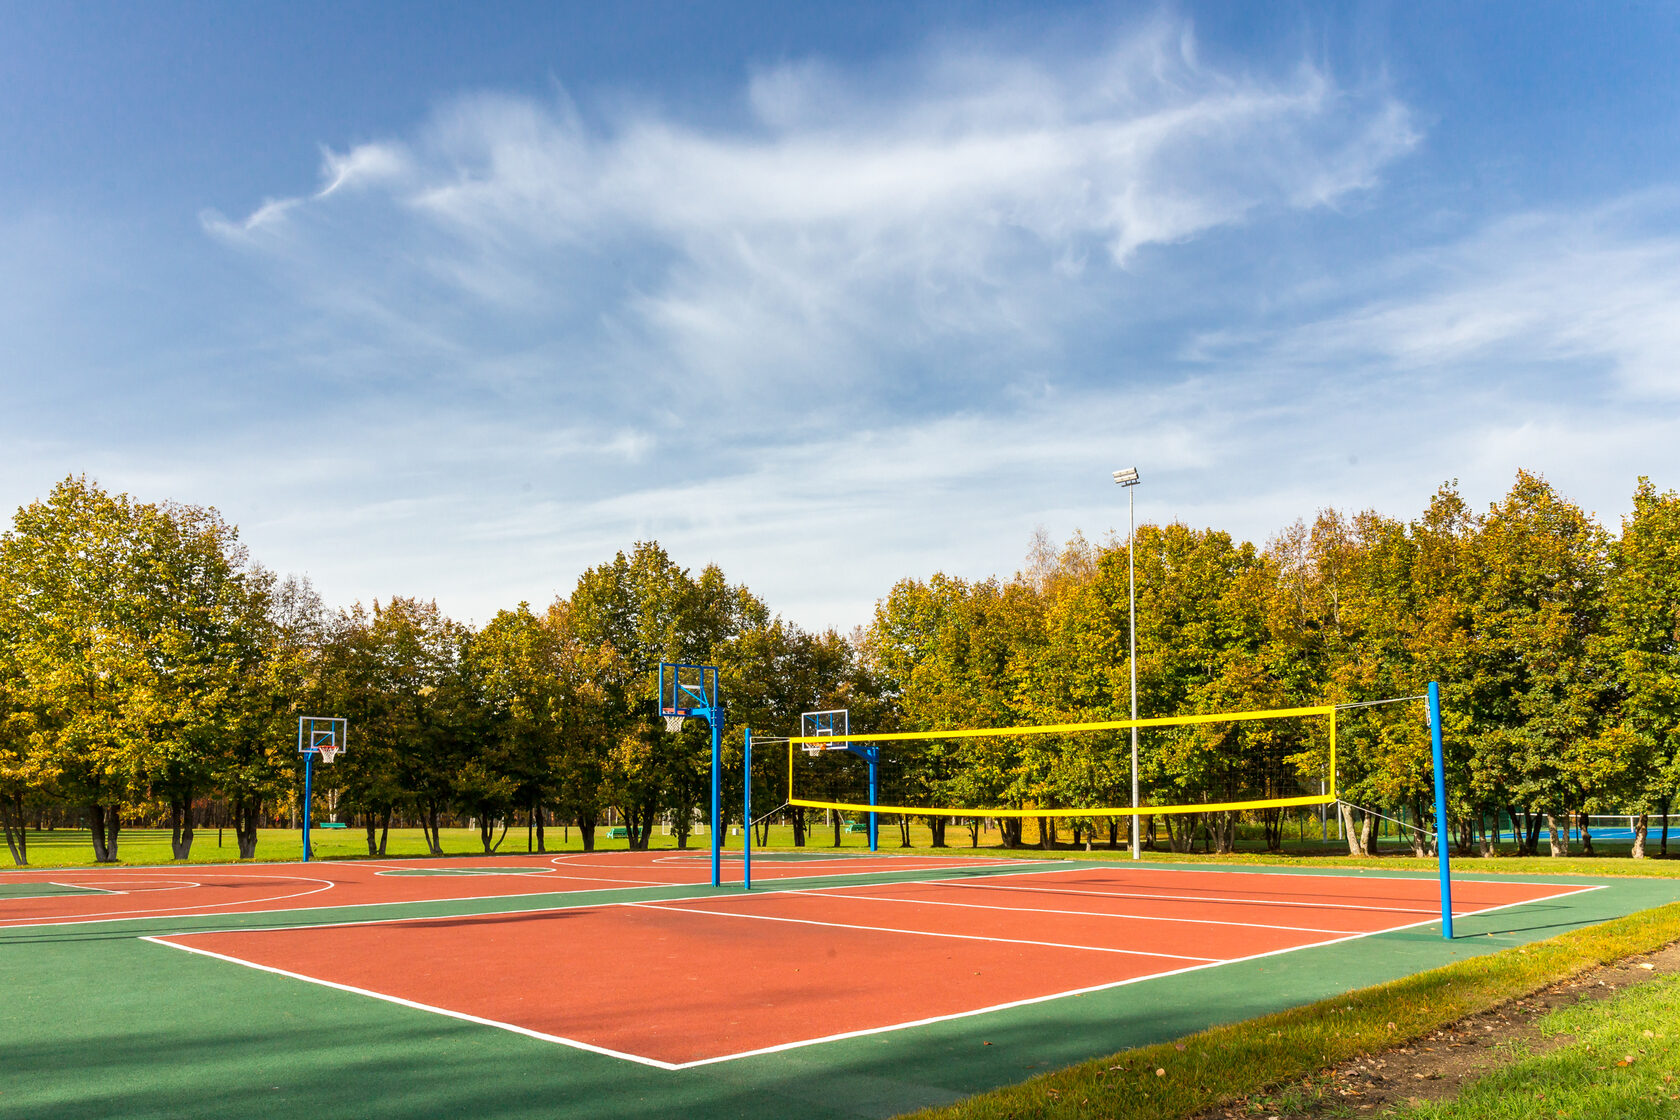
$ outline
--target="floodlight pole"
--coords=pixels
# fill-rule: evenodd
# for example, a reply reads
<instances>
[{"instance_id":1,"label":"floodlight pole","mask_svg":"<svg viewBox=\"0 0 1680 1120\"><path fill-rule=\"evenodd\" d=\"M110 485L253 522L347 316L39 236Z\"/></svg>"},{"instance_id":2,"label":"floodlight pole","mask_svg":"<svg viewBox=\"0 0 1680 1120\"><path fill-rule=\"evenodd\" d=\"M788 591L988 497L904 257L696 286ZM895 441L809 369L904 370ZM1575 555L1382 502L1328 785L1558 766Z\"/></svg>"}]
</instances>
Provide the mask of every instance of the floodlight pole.
<instances>
[{"instance_id":1,"label":"floodlight pole","mask_svg":"<svg viewBox=\"0 0 1680 1120\"><path fill-rule=\"evenodd\" d=\"M1139 813L1138 732L1135 722L1138 718L1136 658L1135 551L1135 487L1140 480L1136 468L1126 468L1112 473L1114 481L1127 489L1129 512L1128 552L1129 618L1129 650L1131 734L1131 859L1141 860L1141 826Z\"/></svg>"}]
</instances>

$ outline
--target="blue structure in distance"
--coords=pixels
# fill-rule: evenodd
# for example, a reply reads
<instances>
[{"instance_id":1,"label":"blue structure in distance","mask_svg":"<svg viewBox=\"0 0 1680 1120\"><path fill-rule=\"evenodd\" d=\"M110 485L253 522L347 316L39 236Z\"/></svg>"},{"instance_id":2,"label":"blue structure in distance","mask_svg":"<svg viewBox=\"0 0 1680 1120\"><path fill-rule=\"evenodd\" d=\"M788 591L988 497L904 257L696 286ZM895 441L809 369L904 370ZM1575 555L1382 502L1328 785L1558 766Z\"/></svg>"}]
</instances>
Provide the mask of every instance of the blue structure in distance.
<instances>
[{"instance_id":1,"label":"blue structure in distance","mask_svg":"<svg viewBox=\"0 0 1680 1120\"><path fill-rule=\"evenodd\" d=\"M849 736L849 709L834 709L801 713L801 737L817 735ZM845 741L837 746L867 761L869 772L869 798L871 806L879 803L879 744L875 742L860 743ZM868 829L869 847L872 852L878 851L878 814L872 811L869 815Z\"/></svg>"},{"instance_id":2,"label":"blue structure in distance","mask_svg":"<svg viewBox=\"0 0 1680 1120\"><path fill-rule=\"evenodd\" d=\"M302 825L302 862L308 862L312 859L311 830L312 781L313 761L319 755L325 763L332 763L344 748L347 740L347 719L340 717L322 717L300 716L298 728L298 749L305 759Z\"/></svg>"},{"instance_id":3,"label":"blue structure in distance","mask_svg":"<svg viewBox=\"0 0 1680 1120\"><path fill-rule=\"evenodd\" d=\"M668 730L674 733L686 718L706 719L711 731L711 881L713 886L721 885L722 808L721 803L721 741L726 718L720 701L717 666L661 662L658 672L660 713L666 720Z\"/></svg>"}]
</instances>

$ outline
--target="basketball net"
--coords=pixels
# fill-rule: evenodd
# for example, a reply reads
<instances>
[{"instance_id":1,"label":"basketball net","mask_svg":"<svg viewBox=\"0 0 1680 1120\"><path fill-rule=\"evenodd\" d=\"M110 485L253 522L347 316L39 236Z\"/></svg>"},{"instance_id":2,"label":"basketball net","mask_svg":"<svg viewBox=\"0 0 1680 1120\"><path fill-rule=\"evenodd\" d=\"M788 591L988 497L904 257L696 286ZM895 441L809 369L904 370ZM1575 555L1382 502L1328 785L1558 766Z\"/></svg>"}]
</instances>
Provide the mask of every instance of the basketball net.
<instances>
[{"instance_id":1,"label":"basketball net","mask_svg":"<svg viewBox=\"0 0 1680 1120\"><path fill-rule=\"evenodd\" d=\"M324 764L331 764L335 761L343 747L336 747L322 746L315 749Z\"/></svg>"},{"instance_id":2,"label":"basketball net","mask_svg":"<svg viewBox=\"0 0 1680 1120\"><path fill-rule=\"evenodd\" d=\"M674 734L680 732L684 722L687 717L683 715L670 715L668 714L664 716L665 727L668 733Z\"/></svg>"}]
</instances>

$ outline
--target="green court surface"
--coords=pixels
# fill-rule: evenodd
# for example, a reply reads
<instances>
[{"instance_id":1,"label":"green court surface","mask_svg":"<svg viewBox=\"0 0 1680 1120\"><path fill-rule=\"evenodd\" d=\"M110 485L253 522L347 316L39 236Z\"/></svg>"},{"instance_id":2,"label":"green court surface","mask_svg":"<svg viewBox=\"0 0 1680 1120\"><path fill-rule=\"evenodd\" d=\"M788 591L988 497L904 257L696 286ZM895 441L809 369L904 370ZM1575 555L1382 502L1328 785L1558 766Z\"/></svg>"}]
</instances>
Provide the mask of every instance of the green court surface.
<instances>
[{"instance_id":1,"label":"green court surface","mask_svg":"<svg viewBox=\"0 0 1680 1120\"><path fill-rule=\"evenodd\" d=\"M678 1069L655 1068L160 945L142 936L416 917L426 918L606 907L629 901L717 899L740 891L686 884L303 910L187 915L0 928L0 1030L6 1075L0 1082L0 1117L255 1117L304 1120L338 1117L658 1117L881 1117L954 1100L1080 1060L1301 1004L1680 899L1680 880L1546 876L1546 883L1596 889L1457 918L1457 940L1444 942L1438 924L1419 925L970 1016ZM623 992L624 1009L654 1030L684 999L681 990ZM1243 868L1244 873L1354 880L1428 879L1403 872ZM541 951L586 961L615 952L613 945L558 938ZM904 875L869 873L824 880L824 888L904 883ZM808 881L791 876L762 884L763 896L810 887ZM564 1004L565 990L531 995ZM814 1021L812 1037L838 1031ZM475 961L451 960L448 966L471 971ZM1463 881L1502 881L1500 877L1465 875ZM482 878L460 875L463 891Z\"/></svg>"},{"instance_id":2,"label":"green court surface","mask_svg":"<svg viewBox=\"0 0 1680 1120\"><path fill-rule=\"evenodd\" d=\"M106 892L73 885L49 882L37 882L33 883L0 883L0 900L85 895L102 893Z\"/></svg>"}]
</instances>

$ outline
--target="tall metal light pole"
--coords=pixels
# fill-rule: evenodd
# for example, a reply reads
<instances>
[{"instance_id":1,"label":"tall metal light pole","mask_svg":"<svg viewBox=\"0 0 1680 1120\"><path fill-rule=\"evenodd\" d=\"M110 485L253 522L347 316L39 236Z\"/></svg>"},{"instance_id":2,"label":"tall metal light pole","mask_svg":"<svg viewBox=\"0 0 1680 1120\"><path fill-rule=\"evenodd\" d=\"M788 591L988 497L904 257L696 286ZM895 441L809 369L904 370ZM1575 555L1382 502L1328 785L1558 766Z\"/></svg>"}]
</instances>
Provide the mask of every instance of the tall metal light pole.
<instances>
[{"instance_id":1,"label":"tall metal light pole","mask_svg":"<svg viewBox=\"0 0 1680 1120\"><path fill-rule=\"evenodd\" d=\"M1129 655L1131 718L1134 722L1138 719L1136 657L1135 554L1135 493L1133 489L1140 481L1136 467L1113 471L1112 476L1115 482L1127 489L1129 504L1128 560L1129 606ZM1141 839L1140 818L1137 812L1139 805L1138 746L1138 728L1134 725L1131 729L1131 803L1133 811L1131 818L1131 855L1133 860L1141 860Z\"/></svg>"}]
</instances>

